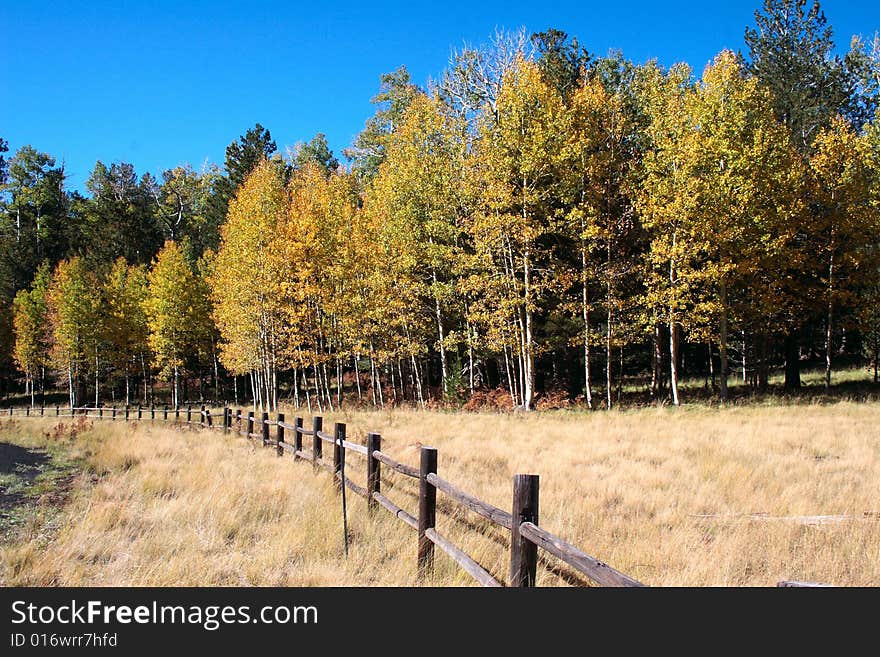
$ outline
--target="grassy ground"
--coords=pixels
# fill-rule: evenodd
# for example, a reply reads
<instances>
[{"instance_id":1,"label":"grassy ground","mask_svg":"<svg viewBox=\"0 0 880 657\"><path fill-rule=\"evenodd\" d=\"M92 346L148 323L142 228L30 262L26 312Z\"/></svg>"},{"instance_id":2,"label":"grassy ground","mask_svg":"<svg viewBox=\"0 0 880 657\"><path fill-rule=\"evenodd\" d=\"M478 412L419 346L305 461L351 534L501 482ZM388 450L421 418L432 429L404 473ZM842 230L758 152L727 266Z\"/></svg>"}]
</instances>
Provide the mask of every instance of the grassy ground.
<instances>
[{"instance_id":1,"label":"grassy ground","mask_svg":"<svg viewBox=\"0 0 880 657\"><path fill-rule=\"evenodd\" d=\"M347 422L349 439L362 442L368 430L383 433L383 449L405 463L417 464L419 446L427 443L439 448L439 475L485 500L509 510L512 474L530 472L541 474L541 525L633 577L653 585L771 585L784 578L843 584L880 586L880 404L843 402L780 407L762 406L660 408L608 413L474 414L405 411L341 413L324 420ZM0 442L67 450L86 465L73 482L60 529L47 541L43 532L24 533L2 549L0 579L4 584L167 585L414 585L415 534L384 511L371 520L361 499L349 493L352 552L347 562L343 557L339 498L326 473L314 474L308 464L275 458L273 450L251 447L240 438L140 424L102 423L71 437L53 429L54 421L34 419L0 425ZM504 533L483 528L474 516L458 513L440 494L437 528L504 580L507 561ZM416 509L416 487L407 479L391 475L383 491L411 513ZM469 584L468 579L439 551L433 584ZM570 580L565 572L540 568L539 584L564 585ZM364 460L352 453L347 467L352 479L363 485Z\"/></svg>"}]
</instances>

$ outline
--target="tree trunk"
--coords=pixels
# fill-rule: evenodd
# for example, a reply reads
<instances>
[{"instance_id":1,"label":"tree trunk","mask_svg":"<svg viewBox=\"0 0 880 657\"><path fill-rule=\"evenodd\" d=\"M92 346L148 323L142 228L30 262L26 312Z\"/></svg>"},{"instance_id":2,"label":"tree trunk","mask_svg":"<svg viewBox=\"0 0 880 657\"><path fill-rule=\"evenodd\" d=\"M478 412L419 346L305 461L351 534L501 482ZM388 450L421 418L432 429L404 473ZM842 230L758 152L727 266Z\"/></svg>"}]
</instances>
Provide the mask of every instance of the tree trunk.
<instances>
[{"instance_id":1,"label":"tree trunk","mask_svg":"<svg viewBox=\"0 0 880 657\"><path fill-rule=\"evenodd\" d=\"M834 255L832 251L830 256L828 273L829 279L825 344L825 358L826 362L825 375L825 392L830 394L831 384L832 352L833 322L833 295Z\"/></svg>"},{"instance_id":2,"label":"tree trunk","mask_svg":"<svg viewBox=\"0 0 880 657\"><path fill-rule=\"evenodd\" d=\"M68 364L68 372L69 394L69 398L71 410L75 408L75 400L76 402L73 380L73 367L71 361Z\"/></svg>"},{"instance_id":3,"label":"tree trunk","mask_svg":"<svg viewBox=\"0 0 880 657\"><path fill-rule=\"evenodd\" d=\"M680 406L678 390L678 377L677 373L678 351L679 347L678 342L678 328L673 319L673 312L671 309L670 314L670 322L669 326L670 332L670 337L669 341L670 349L670 382L673 404L676 406Z\"/></svg>"},{"instance_id":4,"label":"tree trunk","mask_svg":"<svg viewBox=\"0 0 880 657\"><path fill-rule=\"evenodd\" d=\"M728 339L728 320L727 297L727 288L725 283L722 283L720 287L721 315L720 320L719 343L720 373L720 397L722 402L728 401L728 378L729 374L728 351L727 347Z\"/></svg>"},{"instance_id":5,"label":"tree trunk","mask_svg":"<svg viewBox=\"0 0 880 657\"><path fill-rule=\"evenodd\" d=\"M585 396L588 409L592 410L593 406L592 401L590 362L590 334L589 315L588 292L586 246L582 242L581 251L582 277L582 317L584 325L584 363L585 385Z\"/></svg>"},{"instance_id":6,"label":"tree trunk","mask_svg":"<svg viewBox=\"0 0 880 657\"><path fill-rule=\"evenodd\" d=\"M356 387L359 401L362 401L362 394L360 378L359 365L359 354L353 355L355 380L356 382Z\"/></svg>"},{"instance_id":7,"label":"tree trunk","mask_svg":"<svg viewBox=\"0 0 880 657\"><path fill-rule=\"evenodd\" d=\"M798 328L791 328L784 338L785 364L785 377L784 386L786 390L797 390L801 388L800 369L800 361L799 332Z\"/></svg>"},{"instance_id":8,"label":"tree trunk","mask_svg":"<svg viewBox=\"0 0 880 657\"><path fill-rule=\"evenodd\" d=\"M441 361L442 383L442 389L445 397L448 393L448 376L446 352L444 341L445 339L440 302L439 297L436 292L437 280L436 272L432 267L432 277L435 288L435 314L439 338L438 342Z\"/></svg>"}]
</instances>

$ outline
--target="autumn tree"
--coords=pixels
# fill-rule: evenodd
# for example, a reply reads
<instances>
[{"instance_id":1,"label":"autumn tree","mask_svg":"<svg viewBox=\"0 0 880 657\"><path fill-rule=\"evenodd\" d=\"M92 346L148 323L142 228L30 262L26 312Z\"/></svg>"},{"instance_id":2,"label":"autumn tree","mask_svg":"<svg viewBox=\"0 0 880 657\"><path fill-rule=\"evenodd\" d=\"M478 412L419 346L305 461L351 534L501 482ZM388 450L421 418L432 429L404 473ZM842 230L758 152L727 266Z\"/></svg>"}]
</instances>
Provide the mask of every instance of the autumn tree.
<instances>
[{"instance_id":1,"label":"autumn tree","mask_svg":"<svg viewBox=\"0 0 880 657\"><path fill-rule=\"evenodd\" d=\"M29 289L19 291L13 302L13 321L15 340L13 356L17 365L26 376L26 394L30 393L31 405L35 405L35 384L39 382L40 392L43 393L46 367L49 363L49 354L51 346L51 330L48 313L48 293L51 273L46 262L37 271L36 275Z\"/></svg>"},{"instance_id":2,"label":"autumn tree","mask_svg":"<svg viewBox=\"0 0 880 657\"><path fill-rule=\"evenodd\" d=\"M92 369L95 379L95 390L96 406L99 402L99 385L100 361L104 324L100 291L101 286L97 276L82 257L76 257L60 262L56 267L49 287L48 298L49 315L52 328L52 358L58 369L65 371L68 384L70 407L75 408L80 396L77 392L80 386L80 378Z\"/></svg>"},{"instance_id":3,"label":"autumn tree","mask_svg":"<svg viewBox=\"0 0 880 657\"><path fill-rule=\"evenodd\" d=\"M146 315L149 332L148 343L161 376L172 383L172 403L176 406L180 404L179 381L181 372L191 354L202 351L209 325L210 314L205 286L191 267L179 245L172 241L167 241L156 257L148 274L148 290L142 306Z\"/></svg>"},{"instance_id":4,"label":"autumn tree","mask_svg":"<svg viewBox=\"0 0 880 657\"><path fill-rule=\"evenodd\" d=\"M545 305L555 282L555 263L552 256L552 234L559 230L553 210L560 154L566 129L563 103L557 91L545 82L535 63L521 59L505 77L497 103L497 117L485 117L482 123L471 175L482 190L480 205L468 224L468 232L482 265L482 272L470 280L480 288L481 303L472 310L475 321L485 324L493 347L504 354L510 367L508 378L513 398L525 411L532 408L535 392L535 360L542 348L535 316Z\"/></svg>"},{"instance_id":5,"label":"autumn tree","mask_svg":"<svg viewBox=\"0 0 880 657\"><path fill-rule=\"evenodd\" d=\"M264 158L246 179L230 203L227 221L221 229L221 243L213 264L209 282L214 318L220 334L220 359L226 369L234 375L250 375L255 402L266 408L274 408L277 401L277 371L282 345L283 321L282 294L285 290L288 272L296 270L308 261L285 261L279 257L274 242L284 222L287 209L285 187L282 174L275 165Z\"/></svg>"},{"instance_id":6,"label":"autumn tree","mask_svg":"<svg viewBox=\"0 0 880 657\"><path fill-rule=\"evenodd\" d=\"M150 363L149 344L149 327L145 308L148 295L147 268L143 265L128 265L122 257L113 263L104 283L104 297L106 301L106 338L109 349L109 362L115 373L122 376L125 382L125 404L131 404L131 379L139 373L142 375L144 388L144 404L147 399L147 369Z\"/></svg>"}]
</instances>

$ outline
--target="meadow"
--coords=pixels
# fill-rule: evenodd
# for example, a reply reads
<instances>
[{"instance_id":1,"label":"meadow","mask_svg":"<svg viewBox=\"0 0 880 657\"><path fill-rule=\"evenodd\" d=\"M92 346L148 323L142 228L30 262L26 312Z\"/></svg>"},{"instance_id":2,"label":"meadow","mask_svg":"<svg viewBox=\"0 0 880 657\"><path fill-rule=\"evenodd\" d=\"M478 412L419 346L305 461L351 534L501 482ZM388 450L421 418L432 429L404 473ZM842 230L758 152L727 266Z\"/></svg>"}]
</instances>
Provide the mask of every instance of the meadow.
<instances>
[{"instance_id":1,"label":"meadow","mask_svg":"<svg viewBox=\"0 0 880 657\"><path fill-rule=\"evenodd\" d=\"M514 473L538 473L541 477L540 525L649 586L769 586L788 579L852 586L880 586L880 403L840 403L634 409L607 413L570 411L506 414L400 410L327 413L324 422L345 421L349 440L362 443L368 430L383 434L383 450L404 463L417 464L421 444L439 448L439 475L483 500L509 510ZM40 450L80 465L68 482L61 517L46 531L45 513L58 502L37 500L31 518L4 542L0 556L0 581L5 585L280 585L289 586L416 585L416 534L381 509L371 517L363 500L349 494L350 555L343 554L340 498L329 475L235 436L148 423L81 422L75 431L67 420L2 420L0 441ZM509 558L503 531L483 528L476 517L454 513L439 495L438 529L504 581ZM410 513L416 510L416 484L390 474L382 491ZM469 578L440 552L429 585L471 585ZM564 569L539 567L538 585L554 586L574 583ZM363 485L363 460L352 454L347 474Z\"/></svg>"}]
</instances>

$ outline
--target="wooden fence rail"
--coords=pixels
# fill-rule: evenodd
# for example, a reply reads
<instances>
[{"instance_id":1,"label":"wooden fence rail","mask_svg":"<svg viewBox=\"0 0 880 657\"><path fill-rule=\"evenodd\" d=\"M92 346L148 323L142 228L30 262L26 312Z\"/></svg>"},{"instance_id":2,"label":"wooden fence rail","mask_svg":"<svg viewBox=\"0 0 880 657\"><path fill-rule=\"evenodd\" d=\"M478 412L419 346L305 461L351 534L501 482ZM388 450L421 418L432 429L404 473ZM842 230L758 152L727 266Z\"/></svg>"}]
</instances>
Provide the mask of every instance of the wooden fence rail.
<instances>
[{"instance_id":1,"label":"wooden fence rail","mask_svg":"<svg viewBox=\"0 0 880 657\"><path fill-rule=\"evenodd\" d=\"M245 438L276 449L278 457L290 452L295 460L309 461L315 470L322 468L331 471L340 491L345 487L365 499L370 513L381 507L418 533L416 564L420 579L429 576L433 567L436 546L482 586L492 587L503 586L498 578L436 530L437 491L489 522L510 532L510 568L508 586L529 587L536 586L539 548L598 585L613 587L643 587L641 582L611 567L539 526L539 479L537 475L521 474L514 475L511 513L477 498L438 476L438 451L431 447L420 447L420 468L399 462L381 450L382 439L379 433L368 433L365 446L345 440L345 424L336 423L333 434L323 432L323 417L313 416L311 429L304 428L304 418L296 417L293 423L286 422L282 412L273 420L266 411L256 418L254 412L224 406L217 411L203 404L194 418L192 405L186 404L185 419L181 420L181 408L176 406L172 417L166 405L161 412L161 419L177 426L191 426L209 430L234 431ZM418 514L412 515L382 493L382 465L399 474L419 481ZM54 417L132 420L131 406L126 405L119 409L125 413L117 415L117 406L63 408L55 405ZM347 477L346 453L353 453L365 458L366 486L362 486ZM7 415L32 417L45 415L45 407L10 408ZM779 587L806 587L823 585L792 581L779 582ZM333 445L333 460L330 464L323 459L323 443ZM312 436L311 451L303 450L302 436ZM148 408L150 421L158 420L154 405ZM137 405L137 420L144 420L144 407ZM273 438L271 427L276 428Z\"/></svg>"}]
</instances>

